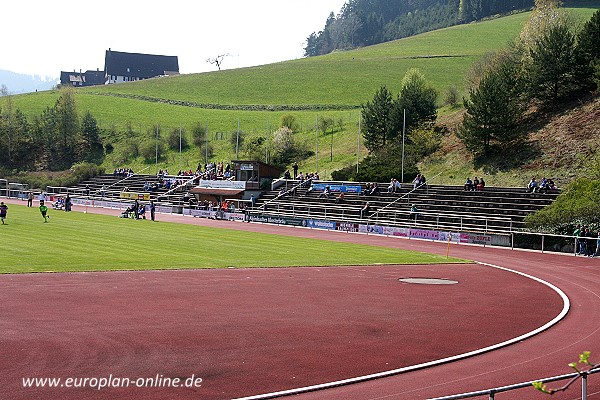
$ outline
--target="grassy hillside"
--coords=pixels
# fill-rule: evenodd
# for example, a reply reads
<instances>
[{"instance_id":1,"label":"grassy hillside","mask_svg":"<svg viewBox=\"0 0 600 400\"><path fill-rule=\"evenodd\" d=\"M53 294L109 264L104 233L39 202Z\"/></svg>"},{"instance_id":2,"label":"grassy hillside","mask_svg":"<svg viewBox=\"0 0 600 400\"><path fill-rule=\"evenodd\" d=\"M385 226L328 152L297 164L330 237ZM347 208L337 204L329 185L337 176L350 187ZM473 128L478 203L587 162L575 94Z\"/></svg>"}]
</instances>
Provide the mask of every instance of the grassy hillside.
<instances>
[{"instance_id":1,"label":"grassy hillside","mask_svg":"<svg viewBox=\"0 0 600 400\"><path fill-rule=\"evenodd\" d=\"M489 159L485 166L474 165L472 157L454 135L444 137L442 149L422 162L418 168L428 176L437 176L437 183L458 185L463 184L467 177L484 176L489 184L499 186L525 187L532 176L553 178L559 187L563 187L574 178L585 176L584 172L586 160L600 145L600 98L596 97L586 102L571 104L545 120L536 120L527 128L530 133L528 141L521 148L515 148L511 154L504 154L497 159ZM453 131L461 119L462 112L442 117L441 121Z\"/></svg>"},{"instance_id":2,"label":"grassy hillside","mask_svg":"<svg viewBox=\"0 0 600 400\"><path fill-rule=\"evenodd\" d=\"M400 40L360 49L254 67L197 74L190 74L107 86L79 89L80 94L111 93L147 96L151 97L223 105L256 104L328 104L359 105L369 99L379 86L398 87L405 72L410 68L420 68L438 90L443 90L451 84L462 88L464 73L473 62L484 54L505 45L516 37L528 15L524 13L485 22L458 26ZM52 93L34 93L23 99L23 105L31 103L31 111L41 103L32 98L48 95L52 98Z\"/></svg>"},{"instance_id":3,"label":"grassy hillside","mask_svg":"<svg viewBox=\"0 0 600 400\"><path fill-rule=\"evenodd\" d=\"M103 128L124 132L128 126L140 137L150 137L153 125L159 124L164 136L181 126L189 134L193 125L199 123L208 126L216 160L230 160L236 156L226 137L236 130L239 122L242 131L268 137L279 125L282 114L294 114L301 128L296 137L312 149L316 149L315 122L317 115L343 121L343 129L338 128L334 136L333 161L330 161L330 135L319 134L318 169L322 176L327 176L334 170L355 162L357 157L365 156L364 152L357 154L359 105L370 100L379 86L386 85L393 93L397 92L405 72L410 68L419 68L441 95L451 85L464 94L464 78L471 65L486 53L505 46L517 36L528 16L528 12L488 21L453 27L371 47L256 67L155 79L116 85L79 89L76 97L80 113L90 110ZM193 149L181 154L170 152L157 166L144 164L141 160L130 160L127 165L137 168L194 168L199 161L204 162L204 156ZM14 104L30 117L38 115L58 98L60 92L49 91L14 96ZM247 111L248 105L294 105L305 111L267 111L261 106L254 111ZM589 19L595 8L576 8L571 11L580 18ZM317 170L317 158L313 157L301 163L301 170ZM109 169L121 163L120 157L109 156L104 164ZM193 103L186 106L157 102L158 99ZM118 148L121 136L108 139ZM214 140L216 131L224 133L223 140ZM234 109L218 109L227 106Z\"/></svg>"}]
</instances>

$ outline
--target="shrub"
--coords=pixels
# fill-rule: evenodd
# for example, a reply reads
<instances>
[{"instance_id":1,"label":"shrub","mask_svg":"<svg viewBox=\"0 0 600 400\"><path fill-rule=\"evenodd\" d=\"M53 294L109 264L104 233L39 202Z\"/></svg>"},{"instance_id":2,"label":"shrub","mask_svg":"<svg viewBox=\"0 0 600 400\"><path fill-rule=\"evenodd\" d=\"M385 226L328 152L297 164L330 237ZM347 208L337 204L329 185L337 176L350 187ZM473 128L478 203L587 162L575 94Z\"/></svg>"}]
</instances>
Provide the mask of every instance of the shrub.
<instances>
[{"instance_id":1,"label":"shrub","mask_svg":"<svg viewBox=\"0 0 600 400\"><path fill-rule=\"evenodd\" d=\"M460 98L458 90L455 86L451 86L446 89L444 99L444 104L454 108L458 107L458 103L460 99Z\"/></svg>"},{"instance_id":2,"label":"shrub","mask_svg":"<svg viewBox=\"0 0 600 400\"><path fill-rule=\"evenodd\" d=\"M104 168L92 163L84 162L80 162L72 166L70 170L72 174L73 178L77 182L88 180L96 176L104 174L105 170Z\"/></svg>"},{"instance_id":3,"label":"shrub","mask_svg":"<svg viewBox=\"0 0 600 400\"><path fill-rule=\"evenodd\" d=\"M401 179L402 172L401 167L401 163L397 162L391 162L384 157L380 157L369 155L362 160L359 164L359 170L357 174L356 169L356 165L351 165L339 170L332 172L332 179L340 181L375 182L389 182L392 178ZM408 182L412 181L419 171L414 165L405 165L404 174L404 181Z\"/></svg>"},{"instance_id":4,"label":"shrub","mask_svg":"<svg viewBox=\"0 0 600 400\"><path fill-rule=\"evenodd\" d=\"M195 147L199 148L203 146L206 142L206 127L200 123L198 123L193 127L192 132L192 140Z\"/></svg>"},{"instance_id":5,"label":"shrub","mask_svg":"<svg viewBox=\"0 0 600 400\"><path fill-rule=\"evenodd\" d=\"M181 143L181 149L184 150L188 148L189 146L187 139L184 132L178 128L173 130L172 130L167 139L169 149L176 151L179 151Z\"/></svg>"},{"instance_id":6,"label":"shrub","mask_svg":"<svg viewBox=\"0 0 600 400\"><path fill-rule=\"evenodd\" d=\"M140 155L145 159L143 160L147 163L155 162L157 157L160 159L163 157L165 150L165 143L161 140L146 140L140 144Z\"/></svg>"},{"instance_id":7,"label":"shrub","mask_svg":"<svg viewBox=\"0 0 600 400\"><path fill-rule=\"evenodd\" d=\"M524 219L527 227L533 230L572 234L572 226L578 224L583 224L587 226L594 226L598 227L600 224L600 180L592 180L585 178L579 178L570 183L557 198L555 202L541 210L529 215Z\"/></svg>"},{"instance_id":8,"label":"shrub","mask_svg":"<svg viewBox=\"0 0 600 400\"><path fill-rule=\"evenodd\" d=\"M32 189L46 190L47 186L73 186L83 181L105 173L104 168L91 163L82 162L72 166L70 170L53 172L38 172L22 173L7 177L8 181L26 184Z\"/></svg>"}]
</instances>

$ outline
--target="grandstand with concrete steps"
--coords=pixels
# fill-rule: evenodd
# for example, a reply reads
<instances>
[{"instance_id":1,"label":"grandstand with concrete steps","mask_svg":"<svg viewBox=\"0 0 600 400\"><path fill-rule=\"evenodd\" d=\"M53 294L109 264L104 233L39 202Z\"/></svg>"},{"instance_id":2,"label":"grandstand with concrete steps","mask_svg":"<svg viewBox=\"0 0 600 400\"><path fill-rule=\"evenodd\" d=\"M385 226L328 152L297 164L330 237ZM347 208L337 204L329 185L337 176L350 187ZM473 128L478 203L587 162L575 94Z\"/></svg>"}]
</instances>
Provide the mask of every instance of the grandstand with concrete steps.
<instances>
[{"instance_id":1,"label":"grandstand with concrete steps","mask_svg":"<svg viewBox=\"0 0 600 400\"><path fill-rule=\"evenodd\" d=\"M339 205L335 200L338 193L334 192L327 199L321 196L322 191L310 190L308 185L298 185L296 181L286 181L282 187L265 193L256 204L255 212L268 216L333 220L341 222L377 224L404 227L414 227L485 232L508 232L522 229L524 217L550 204L556 199L558 192L546 193L527 193L525 188L486 187L480 191L465 191L462 186L429 185L414 189L412 185L404 185L397 193L387 193L387 185L380 185L380 192L374 195L364 195L364 183L350 183L363 187L362 193L346 193L343 202ZM361 217L361 209L368 200L371 206L371 211ZM319 186L326 185L344 185L340 182L319 182ZM417 216L410 210L414 204L418 210ZM286 195L279 195L283 189Z\"/></svg>"},{"instance_id":2,"label":"grandstand with concrete steps","mask_svg":"<svg viewBox=\"0 0 600 400\"><path fill-rule=\"evenodd\" d=\"M262 192L250 214L265 217L335 221L343 223L368 224L400 227L492 233L505 233L517 231L524 227L523 221L526 216L550 204L556 199L558 192L544 193L528 193L525 188L487 187L480 191L465 191L462 186L427 185L415 189L412 184L405 185L395 193L388 193L386 184L380 184L378 194L365 195L366 183L322 181L300 183L294 180L278 180L273 190ZM145 193L144 184L158 184L159 178L155 175L135 174L127 177L105 174L82 182L72 188L48 187L48 193L86 197L86 185L90 190L90 199L101 199L101 187L106 186L105 199L120 199L122 191ZM161 205L181 208L190 206L186 194L193 187L192 176L187 184L174 190L162 188L150 192L150 199ZM360 188L360 193L346 191L343 203L337 203L336 198L339 192L333 191L328 199L322 196L322 190L311 190L311 187L323 187L329 185L333 187L347 185ZM361 210L368 200L372 209L361 217ZM413 205L418 209L418 213L410 212Z\"/></svg>"},{"instance_id":3,"label":"grandstand with concrete steps","mask_svg":"<svg viewBox=\"0 0 600 400\"><path fill-rule=\"evenodd\" d=\"M150 191L143 189L146 184L151 185L159 183L159 177L155 175L135 174L128 176L109 174L103 174L81 182L75 186L69 187L57 187L49 186L47 190L49 194L63 195L70 193L72 197L84 197L97 200L104 198L110 200L120 199L121 193L125 191L136 193L150 193L150 199L167 206L183 206L184 193L186 192L185 187L167 189L162 186ZM104 196L102 196L102 187L105 186ZM89 196L87 196L87 187L89 187ZM184 177L190 181L192 177ZM191 187L188 183L187 187Z\"/></svg>"}]
</instances>

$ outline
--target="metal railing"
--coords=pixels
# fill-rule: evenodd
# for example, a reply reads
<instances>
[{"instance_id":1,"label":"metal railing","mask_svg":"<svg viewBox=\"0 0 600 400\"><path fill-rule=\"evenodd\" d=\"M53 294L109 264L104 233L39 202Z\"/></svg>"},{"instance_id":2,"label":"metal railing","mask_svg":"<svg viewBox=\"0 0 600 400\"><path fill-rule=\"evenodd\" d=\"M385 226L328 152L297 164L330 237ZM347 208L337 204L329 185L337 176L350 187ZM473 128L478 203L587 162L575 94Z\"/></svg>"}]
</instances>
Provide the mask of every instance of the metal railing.
<instances>
[{"instance_id":1,"label":"metal railing","mask_svg":"<svg viewBox=\"0 0 600 400\"><path fill-rule=\"evenodd\" d=\"M311 179L306 180L293 185L291 189L288 188L288 184L291 180L281 180L281 179L272 184L272 187L281 187L284 183L286 188L285 193L293 193L299 189L299 188L312 185L313 180ZM274 202L281 198L282 196L278 194L278 195L271 199L267 201L258 207L260 209L266 210L267 206L273 202ZM295 180L291 182L299 182Z\"/></svg>"},{"instance_id":2,"label":"metal railing","mask_svg":"<svg viewBox=\"0 0 600 400\"><path fill-rule=\"evenodd\" d=\"M376 215L382 211L405 199L410 202L410 195L414 192L423 187L424 187L428 194L428 189L431 182L435 180L440 174L441 176L441 172L436 175L429 181L425 183L415 184L414 185L413 189L386 205L380 209L374 212L371 216Z\"/></svg>"},{"instance_id":3,"label":"metal railing","mask_svg":"<svg viewBox=\"0 0 600 400\"><path fill-rule=\"evenodd\" d=\"M360 207L347 205L332 205L309 202L293 203L289 202L283 203L276 202L272 199L251 212L253 214L284 215L293 218L322 219L331 219L341 222L351 222L375 225L384 225L406 227L416 227L436 229L470 230L485 233L492 231L507 234L513 231L513 220L508 217L493 217L481 215L465 215L437 212L419 212L415 215L408 210L389 209L381 213L374 213L363 218L360 217Z\"/></svg>"},{"instance_id":4,"label":"metal railing","mask_svg":"<svg viewBox=\"0 0 600 400\"><path fill-rule=\"evenodd\" d=\"M493 244L514 249L526 249L547 252L579 254L578 248L582 238L568 235L528 232L515 229L513 222L509 217L492 217L484 215L471 214L467 215L462 214L427 212L420 212L415 219L408 210L386 209L372 214L373 218L360 218L360 207L349 205L332 205L306 202L300 203L280 203L272 199L258 207L245 211L252 215L283 216L294 218L324 220L367 225L376 225L403 228L412 228L424 230L434 230L503 236L503 239ZM20 191L10 190L11 185L5 180L0 180L0 196L13 197L25 200L24 192ZM97 191L90 197L85 196L84 189L78 188L81 193L70 188L69 192L82 197L94 199ZM594 247L588 250L588 255L600 256L600 252ZM296 183L290 190L294 190L306 185L306 181L302 183ZM586 238L588 246L592 246L591 242L598 238ZM181 207L175 207L173 212L181 212ZM57 187L55 192L60 193L62 189ZM128 180L124 178L120 182Z\"/></svg>"},{"instance_id":5,"label":"metal railing","mask_svg":"<svg viewBox=\"0 0 600 400\"><path fill-rule=\"evenodd\" d=\"M532 391L535 390L532 385L535 382L549 383L553 382L562 381L569 379L573 379L577 377L581 377L581 400L587 400L588 375L589 376L600 372L600 368L595 368L595 369L578 373L573 373L531 381L505 386L471 392L441 397L431 398L428 400L454 400L487 396L489 400L495 400L497 394L530 387Z\"/></svg>"},{"instance_id":6,"label":"metal railing","mask_svg":"<svg viewBox=\"0 0 600 400\"><path fill-rule=\"evenodd\" d=\"M489 234L507 237L501 246L513 249L525 249L546 252L580 254L578 249L583 238L571 235L562 235L546 233L529 232L515 229L512 220L507 217L492 217L480 215L465 215L445 213L420 212L416 218L405 210L387 210L388 212L375 218L359 218L360 207L338 206L305 202L307 203L270 203L266 210L260 208L247 211L252 215L296 218L321 220L368 225L377 225L404 228L472 233L479 234ZM586 253L600 256L596 251L596 243L592 249ZM588 247L592 245L592 241L596 242L597 238L586 238Z\"/></svg>"}]
</instances>

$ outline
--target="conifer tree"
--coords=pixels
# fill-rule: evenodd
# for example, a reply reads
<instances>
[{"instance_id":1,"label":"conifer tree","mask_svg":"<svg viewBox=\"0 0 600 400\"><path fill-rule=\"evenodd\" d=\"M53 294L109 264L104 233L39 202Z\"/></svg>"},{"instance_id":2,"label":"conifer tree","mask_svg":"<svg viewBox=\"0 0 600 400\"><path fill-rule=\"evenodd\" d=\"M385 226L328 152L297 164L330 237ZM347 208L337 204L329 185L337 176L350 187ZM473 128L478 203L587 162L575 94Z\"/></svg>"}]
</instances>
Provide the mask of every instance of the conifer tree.
<instances>
[{"instance_id":1,"label":"conifer tree","mask_svg":"<svg viewBox=\"0 0 600 400\"><path fill-rule=\"evenodd\" d=\"M391 122L392 112L394 105L390 91L383 85L375 94L373 100L367 103L362 106L362 131L365 142L365 145L370 152L374 152L385 147L388 140L392 134L391 130L393 126Z\"/></svg>"},{"instance_id":2,"label":"conifer tree","mask_svg":"<svg viewBox=\"0 0 600 400\"><path fill-rule=\"evenodd\" d=\"M494 145L499 145L502 149L519 140L521 136L518 126L524 111L524 105L522 93L522 81L518 61L510 53L496 55L494 66L490 67L480 81L478 87L471 89L470 98L465 100L466 113L457 135L470 152L476 155L486 155L490 153Z\"/></svg>"},{"instance_id":3,"label":"conifer tree","mask_svg":"<svg viewBox=\"0 0 600 400\"><path fill-rule=\"evenodd\" d=\"M575 46L576 42L575 35L571 28L571 24L565 20L561 20L549 27L534 42L529 52L531 62L526 65L526 73L528 77L530 97L541 101L547 105L555 105L558 99L567 96L577 90L577 84L575 76L576 69Z\"/></svg>"},{"instance_id":4,"label":"conifer tree","mask_svg":"<svg viewBox=\"0 0 600 400\"><path fill-rule=\"evenodd\" d=\"M428 85L424 75L418 69L414 68L408 70L403 79L392 117L392 129L396 137L402 130L404 110L406 110L406 130L409 131L415 128L425 125L429 126L434 122L437 117L437 108L436 104L437 96L437 92L432 87Z\"/></svg>"},{"instance_id":5,"label":"conifer tree","mask_svg":"<svg viewBox=\"0 0 600 400\"><path fill-rule=\"evenodd\" d=\"M79 161L83 160L93 162L100 162L103 154L103 146L100 134L100 129L98 126L97 121L90 111L87 111L82 121L81 132L82 133L81 138L80 145L78 150L79 154L78 159Z\"/></svg>"},{"instance_id":6,"label":"conifer tree","mask_svg":"<svg viewBox=\"0 0 600 400\"><path fill-rule=\"evenodd\" d=\"M75 90L71 87L66 87L61 90L61 95L54 105L57 126L56 127L58 136L54 144L56 149L55 158L55 168L62 169L70 167L75 161L76 152L75 151L77 142L79 141L80 128L75 99Z\"/></svg>"},{"instance_id":7,"label":"conifer tree","mask_svg":"<svg viewBox=\"0 0 600 400\"><path fill-rule=\"evenodd\" d=\"M575 53L577 68L576 74L579 82L584 89L593 89L600 86L600 10L597 10L588 22L587 22L579 33Z\"/></svg>"}]
</instances>

